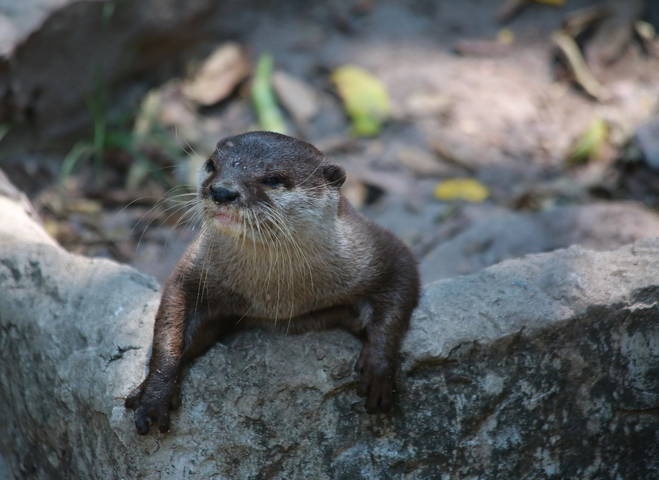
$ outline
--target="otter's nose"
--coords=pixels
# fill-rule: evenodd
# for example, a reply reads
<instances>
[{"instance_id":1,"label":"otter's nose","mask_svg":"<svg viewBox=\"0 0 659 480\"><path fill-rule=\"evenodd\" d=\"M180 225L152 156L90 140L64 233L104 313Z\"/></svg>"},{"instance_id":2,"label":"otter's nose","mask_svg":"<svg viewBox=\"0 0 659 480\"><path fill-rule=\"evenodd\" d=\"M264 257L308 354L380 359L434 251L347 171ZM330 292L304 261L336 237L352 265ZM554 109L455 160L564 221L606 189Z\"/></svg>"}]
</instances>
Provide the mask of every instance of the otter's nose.
<instances>
[{"instance_id":1,"label":"otter's nose","mask_svg":"<svg viewBox=\"0 0 659 480\"><path fill-rule=\"evenodd\" d=\"M210 195L214 202L219 203L217 204L229 203L239 198L240 193L237 191L230 190L223 187L211 186L209 190Z\"/></svg>"}]
</instances>

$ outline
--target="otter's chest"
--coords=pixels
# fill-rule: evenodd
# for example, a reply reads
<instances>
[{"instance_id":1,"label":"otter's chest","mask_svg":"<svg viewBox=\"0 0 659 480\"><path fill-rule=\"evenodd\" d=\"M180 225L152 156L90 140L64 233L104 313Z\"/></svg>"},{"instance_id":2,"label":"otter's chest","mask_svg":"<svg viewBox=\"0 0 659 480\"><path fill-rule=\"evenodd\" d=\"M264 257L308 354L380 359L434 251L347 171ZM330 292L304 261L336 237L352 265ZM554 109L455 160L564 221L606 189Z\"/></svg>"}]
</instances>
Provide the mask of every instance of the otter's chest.
<instances>
[{"instance_id":1,"label":"otter's chest","mask_svg":"<svg viewBox=\"0 0 659 480\"><path fill-rule=\"evenodd\" d=\"M347 280L340 275L336 275L331 264L309 260L303 261L298 258L288 262L264 262L257 268L240 267L228 273L224 280L230 284L230 288L247 301L248 311L244 314L255 317L277 319L290 318L319 309L333 306L340 297L346 293L349 287Z\"/></svg>"}]
</instances>

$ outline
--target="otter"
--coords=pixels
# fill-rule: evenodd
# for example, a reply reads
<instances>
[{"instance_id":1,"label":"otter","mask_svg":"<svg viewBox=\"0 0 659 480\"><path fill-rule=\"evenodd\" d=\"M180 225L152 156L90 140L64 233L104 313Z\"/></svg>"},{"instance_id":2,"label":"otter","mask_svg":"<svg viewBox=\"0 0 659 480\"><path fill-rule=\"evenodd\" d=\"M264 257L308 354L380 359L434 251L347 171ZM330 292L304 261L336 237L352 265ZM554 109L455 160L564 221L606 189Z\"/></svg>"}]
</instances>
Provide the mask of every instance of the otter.
<instances>
[{"instance_id":1,"label":"otter","mask_svg":"<svg viewBox=\"0 0 659 480\"><path fill-rule=\"evenodd\" d=\"M135 410L134 419L138 434L146 434L155 422L162 433L170 429L170 411L180 405L180 382L183 367L226 335L245 328L260 327L276 328L293 333L317 329L344 328L362 340L363 346L355 367L359 377L358 393L364 397L367 413L381 413L391 410L400 345L419 297L419 278L415 259L406 246L391 233L360 215L339 191L347 176L340 166L329 163L323 154L309 143L284 135L268 132L251 132L223 139L199 171L197 205L202 220L200 230L165 283L155 321L151 356L147 377L125 400L126 407Z\"/></svg>"}]
</instances>

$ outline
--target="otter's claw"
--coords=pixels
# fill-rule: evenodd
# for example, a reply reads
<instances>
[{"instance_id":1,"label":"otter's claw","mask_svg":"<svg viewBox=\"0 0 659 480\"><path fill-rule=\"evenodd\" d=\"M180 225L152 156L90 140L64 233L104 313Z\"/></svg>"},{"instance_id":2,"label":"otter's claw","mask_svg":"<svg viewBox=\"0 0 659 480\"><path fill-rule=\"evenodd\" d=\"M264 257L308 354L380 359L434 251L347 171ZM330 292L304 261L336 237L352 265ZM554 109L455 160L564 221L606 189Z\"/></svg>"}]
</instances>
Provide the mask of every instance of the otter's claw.
<instances>
[{"instance_id":1,"label":"otter's claw","mask_svg":"<svg viewBox=\"0 0 659 480\"><path fill-rule=\"evenodd\" d=\"M168 385L163 388L154 388L149 386L146 380L138 387L126 398L125 403L126 408L135 410L134 418L135 424L138 434L142 435L146 435L149 431L152 424L157 423L159 427L160 432L165 433L169 431L170 425L170 419L169 410L177 408L180 404L179 395L177 395L175 389Z\"/></svg>"},{"instance_id":2,"label":"otter's claw","mask_svg":"<svg viewBox=\"0 0 659 480\"><path fill-rule=\"evenodd\" d=\"M372 414L388 412L392 408L393 400L394 376L392 370L386 362L381 361L375 361L370 354L368 345L365 345L355 367L359 377L358 394L366 398L365 407L368 413Z\"/></svg>"}]
</instances>

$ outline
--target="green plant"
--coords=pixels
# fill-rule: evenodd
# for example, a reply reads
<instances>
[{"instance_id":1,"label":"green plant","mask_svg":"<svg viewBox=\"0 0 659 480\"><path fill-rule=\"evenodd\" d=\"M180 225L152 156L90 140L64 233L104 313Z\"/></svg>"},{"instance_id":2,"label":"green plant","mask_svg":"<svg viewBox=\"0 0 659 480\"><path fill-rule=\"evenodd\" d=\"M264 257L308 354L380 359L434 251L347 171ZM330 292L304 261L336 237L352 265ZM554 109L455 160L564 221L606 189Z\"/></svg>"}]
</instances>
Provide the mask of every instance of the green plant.
<instances>
[{"instance_id":1,"label":"green plant","mask_svg":"<svg viewBox=\"0 0 659 480\"><path fill-rule=\"evenodd\" d=\"M262 54L259 58L256 67L251 92L253 104L258 118L260 128L264 130L285 134L287 131L286 124L278 105L275 95L272 89L271 81L273 66L273 57L269 54Z\"/></svg>"},{"instance_id":2,"label":"green plant","mask_svg":"<svg viewBox=\"0 0 659 480\"><path fill-rule=\"evenodd\" d=\"M92 137L75 143L64 159L60 173L60 181L65 181L81 163L91 162L97 173L105 166L105 161L110 153L119 151L128 154L133 161L126 177L126 188L134 188L140 185L150 172L159 170L145 151L160 151L173 158L178 158L182 156L181 150L171 139L167 131L157 123L155 116L158 100L151 95L147 95L138 110L129 115L117 116L110 115L106 107L107 92L103 83L99 81L93 95L88 97L86 103L92 119L93 129ZM160 180L167 183L166 178L160 174Z\"/></svg>"},{"instance_id":3,"label":"green plant","mask_svg":"<svg viewBox=\"0 0 659 480\"><path fill-rule=\"evenodd\" d=\"M77 141L64 158L60 172L60 181L65 181L81 163L91 162L97 173L105 166L105 161L110 153L116 151L127 153L133 160L126 179L126 187L131 188L137 187L151 171L159 171L145 152L150 151L160 151L173 158L182 156L180 149L170 138L167 131L157 123L155 114L160 100L152 94L147 95L137 111L121 115L114 114L108 110L108 90L101 67L96 65L96 79L93 92L84 99L91 117L93 129L91 138ZM104 3L101 13L101 29L107 30L115 10L115 2ZM0 140L4 134L0 124ZM165 175L160 175L160 179L166 183Z\"/></svg>"},{"instance_id":4,"label":"green plant","mask_svg":"<svg viewBox=\"0 0 659 480\"><path fill-rule=\"evenodd\" d=\"M11 127L10 128L10 124L6 123L0 123L0 141L7 135Z\"/></svg>"}]
</instances>

